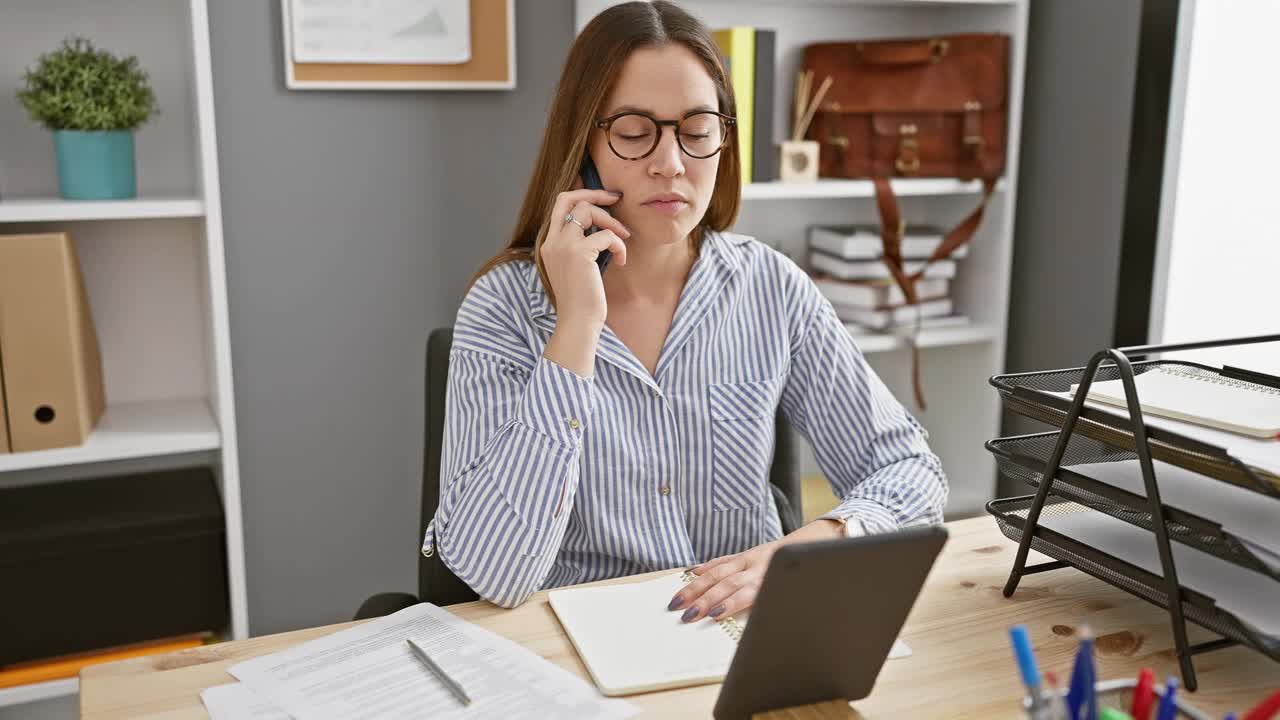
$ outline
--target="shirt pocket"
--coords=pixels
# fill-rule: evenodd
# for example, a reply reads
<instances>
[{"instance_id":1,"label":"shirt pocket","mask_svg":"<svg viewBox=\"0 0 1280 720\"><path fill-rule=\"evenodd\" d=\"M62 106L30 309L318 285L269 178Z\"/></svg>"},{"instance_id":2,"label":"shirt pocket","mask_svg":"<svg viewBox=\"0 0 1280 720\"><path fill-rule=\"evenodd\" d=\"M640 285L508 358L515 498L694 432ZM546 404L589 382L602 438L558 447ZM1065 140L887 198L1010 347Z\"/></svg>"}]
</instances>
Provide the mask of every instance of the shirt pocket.
<instances>
[{"instance_id":1,"label":"shirt pocket","mask_svg":"<svg viewBox=\"0 0 1280 720\"><path fill-rule=\"evenodd\" d=\"M708 388L713 470L712 477L714 510L728 510L757 507L767 499L770 470L773 458L778 380L753 381L711 384Z\"/></svg>"}]
</instances>

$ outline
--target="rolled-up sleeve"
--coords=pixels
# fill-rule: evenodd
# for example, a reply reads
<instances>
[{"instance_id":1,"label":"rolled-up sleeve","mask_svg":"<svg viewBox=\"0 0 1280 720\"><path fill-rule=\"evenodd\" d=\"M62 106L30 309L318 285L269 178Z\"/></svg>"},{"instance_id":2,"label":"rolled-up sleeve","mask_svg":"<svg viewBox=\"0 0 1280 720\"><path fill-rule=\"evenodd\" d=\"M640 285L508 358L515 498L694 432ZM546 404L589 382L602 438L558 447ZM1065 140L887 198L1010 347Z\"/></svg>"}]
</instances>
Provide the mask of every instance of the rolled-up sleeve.
<instances>
[{"instance_id":1,"label":"rolled-up sleeve","mask_svg":"<svg viewBox=\"0 0 1280 720\"><path fill-rule=\"evenodd\" d=\"M804 319L792 350L792 366L782 397L783 412L812 446L819 465L841 502L822 518L859 521L867 533L885 532L904 527L941 522L948 491L940 460L929 448L923 428L896 399L868 364L832 307L805 276L796 282L809 285L798 292L800 306L792 316Z\"/></svg>"}]
</instances>

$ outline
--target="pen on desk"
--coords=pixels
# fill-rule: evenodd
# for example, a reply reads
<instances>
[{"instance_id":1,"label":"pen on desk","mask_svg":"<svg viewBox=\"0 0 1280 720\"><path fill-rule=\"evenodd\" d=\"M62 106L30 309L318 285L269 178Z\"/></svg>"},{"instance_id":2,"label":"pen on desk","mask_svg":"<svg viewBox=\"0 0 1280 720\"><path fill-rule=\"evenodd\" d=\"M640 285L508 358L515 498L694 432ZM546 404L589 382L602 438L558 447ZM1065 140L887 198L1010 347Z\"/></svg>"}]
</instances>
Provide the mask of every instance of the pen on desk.
<instances>
[{"instance_id":1,"label":"pen on desk","mask_svg":"<svg viewBox=\"0 0 1280 720\"><path fill-rule=\"evenodd\" d=\"M1022 680L1030 697L1030 717L1034 720L1045 720L1047 707L1042 691L1040 675L1035 658L1033 649L1025 625L1019 624L1011 627L1009 631L1011 642Z\"/></svg>"},{"instance_id":2,"label":"pen on desk","mask_svg":"<svg viewBox=\"0 0 1280 720\"><path fill-rule=\"evenodd\" d=\"M443 669L429 657L419 645L411 639L406 638L406 642L415 656L425 665L432 674L436 676L463 705L469 705L471 700L460 685L445 673Z\"/></svg>"},{"instance_id":3,"label":"pen on desk","mask_svg":"<svg viewBox=\"0 0 1280 720\"><path fill-rule=\"evenodd\" d=\"M1175 720L1177 713L1177 703L1176 699L1178 684L1178 680L1174 677L1170 677L1167 681L1162 697L1157 710L1156 720Z\"/></svg>"},{"instance_id":4,"label":"pen on desk","mask_svg":"<svg viewBox=\"0 0 1280 720\"><path fill-rule=\"evenodd\" d=\"M1148 720L1154 696L1154 672L1149 668L1144 667L1140 671L1133 695L1130 711L1130 715L1136 720Z\"/></svg>"},{"instance_id":5,"label":"pen on desk","mask_svg":"<svg viewBox=\"0 0 1280 720\"><path fill-rule=\"evenodd\" d=\"M1087 625L1082 625L1079 630L1080 638L1067 697L1068 712L1071 720L1097 720L1097 703L1095 691L1096 677L1093 654L1093 633Z\"/></svg>"}]
</instances>

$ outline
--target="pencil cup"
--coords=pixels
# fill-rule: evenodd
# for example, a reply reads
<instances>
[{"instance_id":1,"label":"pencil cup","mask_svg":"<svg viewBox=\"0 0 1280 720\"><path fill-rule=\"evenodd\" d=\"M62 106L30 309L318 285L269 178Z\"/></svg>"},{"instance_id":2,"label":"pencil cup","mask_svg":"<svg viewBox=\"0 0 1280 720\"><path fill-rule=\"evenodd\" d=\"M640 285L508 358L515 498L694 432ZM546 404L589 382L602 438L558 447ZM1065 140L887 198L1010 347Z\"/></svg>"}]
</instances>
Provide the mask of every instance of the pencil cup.
<instances>
[{"instance_id":1,"label":"pencil cup","mask_svg":"<svg viewBox=\"0 0 1280 720\"><path fill-rule=\"evenodd\" d=\"M1094 685L1099 708L1110 707L1128 712L1131 706L1133 691L1137 684L1137 679L1120 679L1116 680L1100 681ZM1174 698L1177 711L1176 717L1197 720L1212 720L1210 716L1189 704L1181 694ZM1158 706L1159 699L1163 697L1164 688L1157 685L1153 690ZM1031 697L1023 695L1023 709L1029 713L1031 705ZM1061 698L1067 694L1067 689L1061 689L1055 694Z\"/></svg>"},{"instance_id":2,"label":"pencil cup","mask_svg":"<svg viewBox=\"0 0 1280 720\"><path fill-rule=\"evenodd\" d=\"M787 141L778 145L779 155L779 179L783 182L816 182L818 175L819 144L815 140L801 140L799 141Z\"/></svg>"}]
</instances>

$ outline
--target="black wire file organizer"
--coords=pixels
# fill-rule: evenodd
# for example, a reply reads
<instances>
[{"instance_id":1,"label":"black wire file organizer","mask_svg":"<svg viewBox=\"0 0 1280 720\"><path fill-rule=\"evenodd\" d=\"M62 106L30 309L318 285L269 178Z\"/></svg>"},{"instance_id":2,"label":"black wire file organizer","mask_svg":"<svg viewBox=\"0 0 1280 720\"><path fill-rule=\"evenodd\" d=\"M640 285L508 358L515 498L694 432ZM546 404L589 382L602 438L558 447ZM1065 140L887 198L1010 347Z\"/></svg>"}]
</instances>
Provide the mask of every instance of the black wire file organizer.
<instances>
[{"instance_id":1,"label":"black wire file organizer","mask_svg":"<svg viewBox=\"0 0 1280 720\"><path fill-rule=\"evenodd\" d=\"M1223 384L1280 394L1280 377L1231 367L1215 368L1193 362L1139 359L1159 353L1280 341L1279 334L1191 343L1141 346L1098 351L1086 367L993 376L990 380L1009 410L1060 428L1055 432L996 439L986 443L1003 474L1036 487L1034 495L992 500L987 506L1005 536L1019 544L1014 565L1002 593L1009 598L1025 575L1073 567L1169 611L1184 686L1192 692L1198 687L1193 662L1194 655L1242 644L1280 663L1280 638L1262 631L1220 606L1209 593L1179 584L1172 543L1179 543L1275 581L1275 601L1280 604L1280 566L1270 564L1214 518L1198 515L1197 508L1171 506L1162 502L1153 459L1280 500L1280 475L1275 467L1258 468L1220 447L1144 422L1135 382L1136 376L1161 368ZM1161 572L1157 574L1091 545L1087 538L1067 536L1044 525L1040 519L1073 512L1099 512L1152 533ZM1141 470L1145 497L1070 469L1077 464L1136 460ZM1128 409L1105 410L1084 402L1095 380L1121 380ZM1217 634L1220 638L1193 645L1188 642L1187 620ZM1033 548L1053 561L1028 566L1028 553Z\"/></svg>"}]
</instances>

